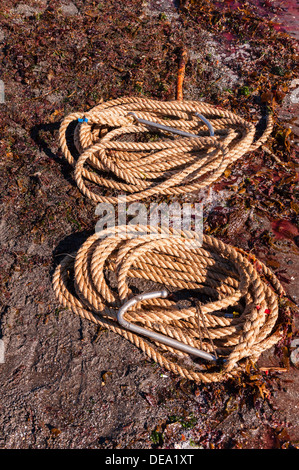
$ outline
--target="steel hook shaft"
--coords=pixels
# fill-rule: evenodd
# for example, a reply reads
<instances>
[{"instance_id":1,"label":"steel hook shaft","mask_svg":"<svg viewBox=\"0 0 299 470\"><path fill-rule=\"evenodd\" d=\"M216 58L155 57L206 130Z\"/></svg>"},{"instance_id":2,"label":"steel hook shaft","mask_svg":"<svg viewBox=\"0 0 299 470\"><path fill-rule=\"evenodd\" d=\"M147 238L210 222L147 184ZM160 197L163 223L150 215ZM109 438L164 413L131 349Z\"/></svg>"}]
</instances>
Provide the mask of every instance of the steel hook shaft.
<instances>
[{"instance_id":1,"label":"steel hook shaft","mask_svg":"<svg viewBox=\"0 0 299 470\"><path fill-rule=\"evenodd\" d=\"M143 300L158 298L160 297L165 298L168 296L168 292L164 289L162 290L138 295L132 298L125 303L119 310L117 316L118 323L123 327L128 330L141 335L146 336L151 339L162 343L173 348L187 353L191 355L199 357L211 361L217 361L217 358L211 354L193 347L169 337L159 333L149 330L145 328L129 322L123 318L128 309L137 303Z\"/></svg>"},{"instance_id":2,"label":"steel hook shaft","mask_svg":"<svg viewBox=\"0 0 299 470\"><path fill-rule=\"evenodd\" d=\"M144 124L144 125L162 130L176 134L186 137L195 138L199 138L200 136L190 133L174 128L150 121L142 119L136 116L136 114L132 112L129 112L128 115L130 115L134 117L140 124ZM196 112L195 115L201 119L207 126L209 130L210 136L214 136L214 132L213 128L211 124L205 117L200 114Z\"/></svg>"}]
</instances>

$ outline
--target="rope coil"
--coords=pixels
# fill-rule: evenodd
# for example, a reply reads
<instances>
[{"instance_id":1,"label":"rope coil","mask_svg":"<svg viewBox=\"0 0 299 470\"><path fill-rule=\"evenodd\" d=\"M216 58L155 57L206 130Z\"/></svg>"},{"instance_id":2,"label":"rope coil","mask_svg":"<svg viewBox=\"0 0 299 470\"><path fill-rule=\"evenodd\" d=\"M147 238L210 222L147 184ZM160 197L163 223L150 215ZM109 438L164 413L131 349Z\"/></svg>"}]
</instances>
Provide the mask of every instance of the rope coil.
<instances>
[{"instance_id":1,"label":"rope coil","mask_svg":"<svg viewBox=\"0 0 299 470\"><path fill-rule=\"evenodd\" d=\"M256 132L254 125L231 112L203 102L189 101L173 101L167 102L135 97L126 97L102 103L85 113L75 112L66 117L60 127L59 139L64 156L74 168L74 177L81 192L90 199L96 202L118 203L117 194L128 193L127 202L138 201L156 195L182 195L202 189L217 180L223 173L227 167L248 152L255 150L266 141L272 131L273 124L272 117L268 114L266 130L258 140L254 141ZM174 136L166 132L155 132L147 126L137 123L131 113L141 119L172 127L199 136L194 138ZM207 125L197 117L196 112L211 122L215 135L210 137ZM104 195L107 190L113 190L116 196ZM72 125L76 124L73 133L69 136Z\"/></svg>"},{"instance_id":2,"label":"rope coil","mask_svg":"<svg viewBox=\"0 0 299 470\"><path fill-rule=\"evenodd\" d=\"M168 230L150 227L131 226L132 233L127 231L127 226L121 226L113 230L106 229L89 237L74 256L66 256L56 268L53 279L53 287L60 304L82 317L114 332L126 338L162 367L185 378L198 382L219 382L235 375L244 369L248 356L255 362L262 352L276 344L282 337L282 327L279 314L279 300L285 293L279 281L270 269L247 253L230 246L210 236L203 235L202 244L193 232ZM192 360L184 353L126 330L117 323L117 311L134 293L152 289L153 285L168 289L171 297L146 300L129 309L125 316L129 321L144 326L149 330L156 331L196 348L217 354L221 361L212 365L198 359Z\"/></svg>"}]
</instances>

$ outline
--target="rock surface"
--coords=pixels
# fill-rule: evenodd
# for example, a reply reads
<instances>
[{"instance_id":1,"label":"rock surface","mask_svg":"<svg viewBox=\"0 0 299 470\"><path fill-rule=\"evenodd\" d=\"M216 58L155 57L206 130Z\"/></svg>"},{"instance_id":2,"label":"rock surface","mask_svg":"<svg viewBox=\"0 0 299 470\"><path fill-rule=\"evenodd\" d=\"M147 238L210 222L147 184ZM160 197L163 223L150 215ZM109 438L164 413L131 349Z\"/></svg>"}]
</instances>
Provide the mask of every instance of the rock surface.
<instances>
[{"instance_id":1,"label":"rock surface","mask_svg":"<svg viewBox=\"0 0 299 470\"><path fill-rule=\"evenodd\" d=\"M225 13L221 21L211 2L205 2L202 11L190 10L194 2L155 1L126 3L112 0L100 3L91 1L61 2L3 0L1 4L0 36L1 78L5 86L5 103L0 103L1 203L0 211L1 277L0 337L4 343L5 361L0 364L1 395L0 400L0 447L4 449L109 448L290 448L298 446L299 430L297 348L290 347L290 340L298 337L298 239L294 231L298 224L298 161L295 156L297 132L297 86L292 48L287 37L272 32L264 21L241 12ZM138 349L116 334L103 330L60 307L51 288L53 271L63 254L74 252L93 230L96 222L95 207L76 188L70 167L63 159L58 143L59 124L67 113L93 107L96 103L126 94L152 97L165 100L174 99L179 49L184 46L189 54L184 84L184 98L207 101L235 111L257 124L265 104L274 110L275 129L267 145L269 153L261 149L235 165L210 189L194 196L204 201L204 231L256 254L275 271L290 297L292 320L285 343L278 349L264 354L251 375L239 381L210 385L189 383L161 369ZM244 27L236 36L237 25Z\"/></svg>"}]
</instances>

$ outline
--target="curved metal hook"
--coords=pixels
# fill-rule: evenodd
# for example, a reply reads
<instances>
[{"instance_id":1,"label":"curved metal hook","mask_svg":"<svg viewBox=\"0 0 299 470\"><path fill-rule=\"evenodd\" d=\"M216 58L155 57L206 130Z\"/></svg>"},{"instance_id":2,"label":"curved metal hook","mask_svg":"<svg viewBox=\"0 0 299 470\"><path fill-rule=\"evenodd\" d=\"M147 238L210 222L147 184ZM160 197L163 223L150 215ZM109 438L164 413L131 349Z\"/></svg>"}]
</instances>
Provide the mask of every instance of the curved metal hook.
<instances>
[{"instance_id":1,"label":"curved metal hook","mask_svg":"<svg viewBox=\"0 0 299 470\"><path fill-rule=\"evenodd\" d=\"M212 124L202 115L197 112L194 114L201 119L207 126L209 130L210 136L214 136L214 130Z\"/></svg>"},{"instance_id":2,"label":"curved metal hook","mask_svg":"<svg viewBox=\"0 0 299 470\"><path fill-rule=\"evenodd\" d=\"M190 133L174 128L170 127L157 123L139 118L133 112L129 112L128 115L130 115L134 117L138 122L147 126L170 132L174 134L177 134L186 137L197 138L200 136ZM214 136L214 130L211 124L205 117L200 114L196 112L195 115L201 119L208 127L210 135L210 136Z\"/></svg>"},{"instance_id":3,"label":"curved metal hook","mask_svg":"<svg viewBox=\"0 0 299 470\"><path fill-rule=\"evenodd\" d=\"M158 298L160 297L165 298L168 296L168 292L164 289L162 290L138 295L132 298L125 303L119 310L117 316L118 323L123 327L128 330L133 332L147 337L151 339L162 343L175 349L180 350L189 354L195 356L211 361L217 361L217 358L213 355L206 352L190 346L186 344L164 335L147 329L139 326L135 324L129 322L123 318L125 314L130 307L143 300Z\"/></svg>"}]
</instances>

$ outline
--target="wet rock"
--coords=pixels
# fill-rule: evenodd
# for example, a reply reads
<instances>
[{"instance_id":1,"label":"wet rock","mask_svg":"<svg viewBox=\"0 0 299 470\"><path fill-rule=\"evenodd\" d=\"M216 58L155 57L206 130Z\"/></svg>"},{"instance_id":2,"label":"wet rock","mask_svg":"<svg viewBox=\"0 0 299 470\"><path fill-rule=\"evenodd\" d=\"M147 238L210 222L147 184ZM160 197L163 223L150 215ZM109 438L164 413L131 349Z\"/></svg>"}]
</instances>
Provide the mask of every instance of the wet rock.
<instances>
[{"instance_id":1,"label":"wet rock","mask_svg":"<svg viewBox=\"0 0 299 470\"><path fill-rule=\"evenodd\" d=\"M299 79L295 79L291 82L290 86L291 88L295 88L290 94L288 98L291 103L295 104L299 104Z\"/></svg>"},{"instance_id":2,"label":"wet rock","mask_svg":"<svg viewBox=\"0 0 299 470\"><path fill-rule=\"evenodd\" d=\"M290 359L292 363L295 367L299 368L299 348L297 348L293 351L292 352L290 356Z\"/></svg>"},{"instance_id":3,"label":"wet rock","mask_svg":"<svg viewBox=\"0 0 299 470\"><path fill-rule=\"evenodd\" d=\"M0 30L0 42L3 42L5 38L5 34L3 29L1 27Z\"/></svg>"},{"instance_id":4,"label":"wet rock","mask_svg":"<svg viewBox=\"0 0 299 470\"><path fill-rule=\"evenodd\" d=\"M279 111L279 116L285 123L285 127L287 127L291 130L294 135L295 140L299 145L299 120L298 116L299 110L299 79L293 79L290 85L290 92L286 95L281 104Z\"/></svg>"},{"instance_id":5,"label":"wet rock","mask_svg":"<svg viewBox=\"0 0 299 470\"><path fill-rule=\"evenodd\" d=\"M290 344L290 348L293 349L293 350L290 355L290 360L293 365L298 368L299 368L299 338L296 338L292 340Z\"/></svg>"},{"instance_id":6,"label":"wet rock","mask_svg":"<svg viewBox=\"0 0 299 470\"><path fill-rule=\"evenodd\" d=\"M162 19L166 19L170 20L179 18L179 15L177 11L177 2L174 0L149 0L143 2L143 6L145 15L155 17L161 17Z\"/></svg>"},{"instance_id":7,"label":"wet rock","mask_svg":"<svg viewBox=\"0 0 299 470\"><path fill-rule=\"evenodd\" d=\"M60 8L63 14L67 16L75 16L79 14L79 11L75 4L72 2L63 2Z\"/></svg>"},{"instance_id":8,"label":"wet rock","mask_svg":"<svg viewBox=\"0 0 299 470\"><path fill-rule=\"evenodd\" d=\"M56 105L57 105L62 102L63 98L63 95L59 93L51 93L53 94L49 94L46 98L51 104Z\"/></svg>"},{"instance_id":9,"label":"wet rock","mask_svg":"<svg viewBox=\"0 0 299 470\"><path fill-rule=\"evenodd\" d=\"M11 9L10 12L14 15L23 17L27 18L28 17L33 16L36 14L42 13L46 7L46 2L39 2L39 5L35 6L35 7L28 5L24 3L19 3L16 8Z\"/></svg>"},{"instance_id":10,"label":"wet rock","mask_svg":"<svg viewBox=\"0 0 299 470\"><path fill-rule=\"evenodd\" d=\"M299 338L296 338L292 340L290 344L290 347L293 348L299 347Z\"/></svg>"}]
</instances>

